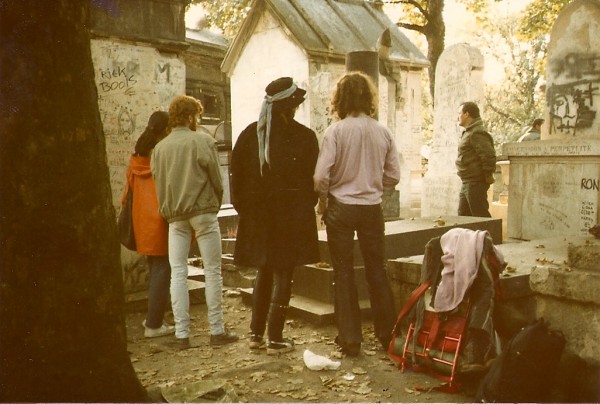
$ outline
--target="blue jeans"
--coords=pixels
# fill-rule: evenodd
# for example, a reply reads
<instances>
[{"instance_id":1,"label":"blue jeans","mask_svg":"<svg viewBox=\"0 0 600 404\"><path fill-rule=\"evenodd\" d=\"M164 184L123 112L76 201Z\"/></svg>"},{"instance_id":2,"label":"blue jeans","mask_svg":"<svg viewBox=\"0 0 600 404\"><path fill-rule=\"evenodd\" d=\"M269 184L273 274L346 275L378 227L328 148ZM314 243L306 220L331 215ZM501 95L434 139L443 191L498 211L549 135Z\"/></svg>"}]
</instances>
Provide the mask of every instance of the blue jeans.
<instances>
[{"instance_id":1,"label":"blue jeans","mask_svg":"<svg viewBox=\"0 0 600 404\"><path fill-rule=\"evenodd\" d=\"M205 294L211 335L223 334L224 330L224 323L222 307L221 236L216 213L199 214L187 220L169 223L169 260L172 268L171 277L171 295L172 307L175 323L175 338L188 338L190 331L189 300L189 293L187 281L188 271L187 262L192 235L194 231L203 262L205 278Z\"/></svg>"},{"instance_id":2,"label":"blue jeans","mask_svg":"<svg viewBox=\"0 0 600 404\"><path fill-rule=\"evenodd\" d=\"M490 185L484 182L470 182L466 183L463 183L459 194L458 216L491 217L489 210L489 205L487 197L487 192L490 186Z\"/></svg>"},{"instance_id":3,"label":"blue jeans","mask_svg":"<svg viewBox=\"0 0 600 404\"><path fill-rule=\"evenodd\" d=\"M171 273L171 268L169 262L168 256L146 256L149 268L148 309L146 319L146 327L156 329L162 326L165 312L167 308L169 300L169 288Z\"/></svg>"},{"instance_id":4,"label":"blue jeans","mask_svg":"<svg viewBox=\"0 0 600 404\"><path fill-rule=\"evenodd\" d=\"M355 230L357 235L365 267L365 273L369 294L375 334L383 346L387 349L396 318L392 293L385 269L384 240L384 221L381 205L348 205L341 203L330 196L327 209L324 216L328 241L328 245L334 271L334 307L338 333L338 341L342 344L354 344L362 342L361 317L354 275L353 252Z\"/></svg>"}]
</instances>

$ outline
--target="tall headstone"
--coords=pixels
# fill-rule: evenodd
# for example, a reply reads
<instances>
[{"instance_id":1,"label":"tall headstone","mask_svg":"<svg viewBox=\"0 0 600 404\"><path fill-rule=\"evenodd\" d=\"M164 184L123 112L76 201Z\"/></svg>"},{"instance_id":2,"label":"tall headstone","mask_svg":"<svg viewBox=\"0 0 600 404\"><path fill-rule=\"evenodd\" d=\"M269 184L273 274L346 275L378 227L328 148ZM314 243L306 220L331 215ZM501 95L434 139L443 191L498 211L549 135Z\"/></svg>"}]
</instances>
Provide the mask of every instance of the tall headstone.
<instances>
[{"instance_id":1,"label":"tall headstone","mask_svg":"<svg viewBox=\"0 0 600 404\"><path fill-rule=\"evenodd\" d=\"M466 101L476 102L480 107L483 99L483 56L479 50L467 44L462 43L448 47L441 55L437 65L436 71L433 142L429 159L427 172L423 179L423 188L421 204L421 213L422 217L445 215L456 215L458 208L458 197L462 183L456 173L455 160L457 156L458 143L462 130L457 121L457 111L460 104Z\"/></svg>"},{"instance_id":2,"label":"tall headstone","mask_svg":"<svg viewBox=\"0 0 600 404\"><path fill-rule=\"evenodd\" d=\"M504 145L504 153L510 159L510 174L507 235L512 238L531 239L570 235L586 235L589 228L599 221L600 178L600 45L600 0L576 0L565 7L558 16L552 28L547 61L547 83L545 113L546 121L542 129L541 140L532 142L512 143Z\"/></svg>"},{"instance_id":3,"label":"tall headstone","mask_svg":"<svg viewBox=\"0 0 600 404\"><path fill-rule=\"evenodd\" d=\"M545 112L546 130L541 139L567 139L600 138L600 40L600 2L595 0L575 1L563 9L553 26L548 51L546 107Z\"/></svg>"}]
</instances>

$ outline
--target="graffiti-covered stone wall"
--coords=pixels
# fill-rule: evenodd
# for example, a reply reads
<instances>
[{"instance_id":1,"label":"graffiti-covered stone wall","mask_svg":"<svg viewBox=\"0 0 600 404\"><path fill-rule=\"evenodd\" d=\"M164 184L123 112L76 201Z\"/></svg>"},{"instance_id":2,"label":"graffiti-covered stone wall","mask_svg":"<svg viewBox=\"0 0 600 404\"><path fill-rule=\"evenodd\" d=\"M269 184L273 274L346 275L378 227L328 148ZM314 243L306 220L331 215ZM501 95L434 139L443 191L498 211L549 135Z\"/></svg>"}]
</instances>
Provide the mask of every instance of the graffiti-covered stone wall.
<instances>
[{"instance_id":1,"label":"graffiti-covered stone wall","mask_svg":"<svg viewBox=\"0 0 600 404\"><path fill-rule=\"evenodd\" d=\"M185 64L174 54L159 53L154 47L137 45L105 39L95 39L91 41L92 56L95 73L95 80L98 93L98 103L105 135L114 206L119 207L125 181L125 172L137 138L143 131L152 112L162 109L167 110L170 102L175 95L185 94Z\"/></svg>"},{"instance_id":2,"label":"graffiti-covered stone wall","mask_svg":"<svg viewBox=\"0 0 600 404\"><path fill-rule=\"evenodd\" d=\"M541 140L521 143L511 143L504 145L504 154L510 157L510 173L507 233L510 238L533 239L574 235L588 235L588 229L599 222L600 182L600 117L597 112L600 101L600 43L597 39L600 35L600 0L575 0L563 9L554 24L551 34L547 66L546 121L542 129Z\"/></svg>"},{"instance_id":3,"label":"graffiti-covered stone wall","mask_svg":"<svg viewBox=\"0 0 600 404\"><path fill-rule=\"evenodd\" d=\"M553 27L548 51L545 130L542 134L542 139L571 138L600 138L600 41L600 3L596 0L571 2L560 14Z\"/></svg>"}]
</instances>

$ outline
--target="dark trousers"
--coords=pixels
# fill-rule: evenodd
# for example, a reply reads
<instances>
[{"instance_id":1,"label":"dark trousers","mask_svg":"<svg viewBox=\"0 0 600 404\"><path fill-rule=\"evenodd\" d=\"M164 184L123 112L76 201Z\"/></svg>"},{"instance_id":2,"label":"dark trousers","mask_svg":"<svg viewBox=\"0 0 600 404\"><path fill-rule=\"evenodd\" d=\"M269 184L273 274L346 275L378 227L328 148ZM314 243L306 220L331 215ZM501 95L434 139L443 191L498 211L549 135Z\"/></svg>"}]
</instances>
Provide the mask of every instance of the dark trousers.
<instances>
[{"instance_id":1,"label":"dark trousers","mask_svg":"<svg viewBox=\"0 0 600 404\"><path fill-rule=\"evenodd\" d=\"M169 292L170 286L171 268L169 263L168 256L147 256L147 260L149 268L148 310L146 320L146 326L154 329L162 327L165 312L170 302L170 296Z\"/></svg>"},{"instance_id":2,"label":"dark trousers","mask_svg":"<svg viewBox=\"0 0 600 404\"><path fill-rule=\"evenodd\" d=\"M493 318L492 316L494 308L495 290L493 276L490 270L482 263L479 268L477 275L469 289L469 296L471 304L471 309L468 327L471 329L479 329L486 332L490 337L494 332Z\"/></svg>"},{"instance_id":3,"label":"dark trousers","mask_svg":"<svg viewBox=\"0 0 600 404\"><path fill-rule=\"evenodd\" d=\"M328 241L328 245L334 271L335 315L338 331L338 340L340 344L354 344L362 342L361 319L357 290L354 277L353 251L355 230L357 235L365 267L365 274L368 287L375 332L376 336L386 349L389 342L396 315L391 288L386 274L384 260L384 221L381 205L345 205L330 196L328 206L324 216Z\"/></svg>"},{"instance_id":4,"label":"dark trousers","mask_svg":"<svg viewBox=\"0 0 600 404\"><path fill-rule=\"evenodd\" d=\"M460 192L459 197L458 216L492 217L489 210L489 205L487 197L487 192L490 185L484 182L469 182L467 183L463 183Z\"/></svg>"},{"instance_id":5,"label":"dark trousers","mask_svg":"<svg viewBox=\"0 0 600 404\"><path fill-rule=\"evenodd\" d=\"M277 268L267 266L259 268L257 274L253 291L253 303L251 325L251 333L261 336L264 334L268 322L268 338L272 341L281 341L287 309L289 304L292 289L293 267Z\"/></svg>"}]
</instances>

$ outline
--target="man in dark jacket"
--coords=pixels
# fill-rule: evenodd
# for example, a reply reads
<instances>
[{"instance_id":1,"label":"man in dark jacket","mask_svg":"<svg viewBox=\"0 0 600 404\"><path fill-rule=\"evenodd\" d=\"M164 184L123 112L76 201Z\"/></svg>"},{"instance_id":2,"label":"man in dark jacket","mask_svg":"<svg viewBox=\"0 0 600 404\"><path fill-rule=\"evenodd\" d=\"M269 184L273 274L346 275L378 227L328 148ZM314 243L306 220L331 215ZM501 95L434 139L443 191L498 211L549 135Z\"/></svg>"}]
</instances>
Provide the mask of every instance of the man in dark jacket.
<instances>
[{"instance_id":1,"label":"man in dark jacket","mask_svg":"<svg viewBox=\"0 0 600 404\"><path fill-rule=\"evenodd\" d=\"M250 328L250 349L260 349L266 346L268 355L287 352L293 349L293 341L284 339L282 335L286 314L291 294L293 270L295 266L319 261L318 242L315 213L317 197L313 189L312 178L319 150L316 136L313 131L294 120L295 111L304 100L305 90L298 88L291 78L284 77L271 82L266 88L266 94L258 122L254 122L241 132L232 152L230 185L232 202L239 215L234 257L236 264L259 267L254 287L252 317ZM268 344L263 339L268 320Z\"/></svg>"},{"instance_id":2,"label":"man in dark jacket","mask_svg":"<svg viewBox=\"0 0 600 404\"><path fill-rule=\"evenodd\" d=\"M459 141L458 148L458 156L456 162L457 173L462 182L459 198L458 215L464 216L491 217L487 197L488 188L494 181L493 175L495 171L496 163L495 151L492 137L486 130L481 119L478 106L472 102L465 102L460 105L458 112L458 124L465 128Z\"/></svg>"},{"instance_id":3,"label":"man in dark jacket","mask_svg":"<svg viewBox=\"0 0 600 404\"><path fill-rule=\"evenodd\" d=\"M532 123L531 127L528 132L521 136L518 140L518 142L538 140L540 140L541 136L540 134L542 125L545 121L541 118L536 118Z\"/></svg>"}]
</instances>

